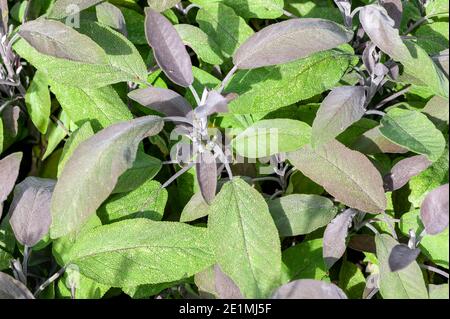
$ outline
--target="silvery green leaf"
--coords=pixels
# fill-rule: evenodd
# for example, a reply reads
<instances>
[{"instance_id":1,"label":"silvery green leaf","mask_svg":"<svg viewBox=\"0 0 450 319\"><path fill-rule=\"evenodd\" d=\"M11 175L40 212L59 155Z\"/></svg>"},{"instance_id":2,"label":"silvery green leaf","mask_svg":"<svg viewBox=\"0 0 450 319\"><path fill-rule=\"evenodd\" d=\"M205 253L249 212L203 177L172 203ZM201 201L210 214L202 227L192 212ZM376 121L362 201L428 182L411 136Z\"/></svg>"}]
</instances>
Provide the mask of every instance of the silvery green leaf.
<instances>
[{"instance_id":1,"label":"silvery green leaf","mask_svg":"<svg viewBox=\"0 0 450 319\"><path fill-rule=\"evenodd\" d=\"M366 99L364 86L343 86L333 89L322 102L312 126L312 143L314 147L331 141L351 125L362 118L365 112L365 103Z\"/></svg>"},{"instance_id":2,"label":"silvery green leaf","mask_svg":"<svg viewBox=\"0 0 450 319\"><path fill-rule=\"evenodd\" d=\"M386 10L388 14L394 21L394 27L398 29L399 29L401 23L403 12L403 8L402 1L400 0L384 0L380 1L380 3Z\"/></svg>"},{"instance_id":3,"label":"silvery green leaf","mask_svg":"<svg viewBox=\"0 0 450 319\"><path fill-rule=\"evenodd\" d=\"M242 299L244 298L241 293L238 286L234 283L232 279L222 272L219 265L214 265L215 283L215 289L220 299Z\"/></svg>"},{"instance_id":4,"label":"silvery green leaf","mask_svg":"<svg viewBox=\"0 0 450 319\"><path fill-rule=\"evenodd\" d=\"M267 298L280 283L281 265L281 257L280 242L277 230L264 199L260 193L249 185L241 178L235 177L230 181L225 183L213 202L209 209L208 224L209 235L216 258L216 261L224 272L234 281L246 298Z\"/></svg>"},{"instance_id":5,"label":"silvery green leaf","mask_svg":"<svg viewBox=\"0 0 450 319\"><path fill-rule=\"evenodd\" d=\"M347 209L332 220L328 225L325 230L323 240L323 255L325 263L329 269L331 268L337 260L341 258L345 252L347 245L346 240L348 233L348 231L351 226L353 217L357 214L353 209Z\"/></svg>"},{"instance_id":6,"label":"silvery green leaf","mask_svg":"<svg viewBox=\"0 0 450 319\"><path fill-rule=\"evenodd\" d=\"M192 111L192 107L186 99L174 91L168 89L153 87L149 87L147 88L134 90L128 94L128 97L142 105L146 107L150 108L167 116L178 117L185 117L188 113Z\"/></svg>"},{"instance_id":7,"label":"silvery green leaf","mask_svg":"<svg viewBox=\"0 0 450 319\"><path fill-rule=\"evenodd\" d=\"M202 195L207 204L211 204L214 199L216 193L217 183L217 169L216 160L214 154L210 151L206 150L200 153L197 158L196 171L197 175L197 179Z\"/></svg>"},{"instance_id":8,"label":"silvery green leaf","mask_svg":"<svg viewBox=\"0 0 450 319\"><path fill-rule=\"evenodd\" d=\"M412 249L407 246L408 245L403 244L399 244L394 246L391 251L389 257L389 261L388 259L390 270L393 272L401 270L405 268L411 264L417 258L420 253L420 249L416 248Z\"/></svg>"},{"instance_id":9,"label":"silvery green leaf","mask_svg":"<svg viewBox=\"0 0 450 319\"><path fill-rule=\"evenodd\" d=\"M24 284L10 276L0 271L0 299L35 299L33 295Z\"/></svg>"},{"instance_id":10,"label":"silvery green leaf","mask_svg":"<svg viewBox=\"0 0 450 319\"><path fill-rule=\"evenodd\" d=\"M233 57L234 64L240 69L250 69L286 63L306 57L314 53L331 49L350 41L353 36L353 32L347 30L343 27L331 21L313 18L304 18L300 19L292 19L274 24L263 29L252 36L243 43L236 52Z\"/></svg>"},{"instance_id":11,"label":"silvery green leaf","mask_svg":"<svg viewBox=\"0 0 450 319\"><path fill-rule=\"evenodd\" d=\"M65 259L71 264L77 265L81 274L97 282L114 287L130 287L147 284L157 284L186 279L214 264L214 256L208 237L208 230L203 227L196 227L177 222L171 222L153 221L146 218L134 218L96 227L83 232L78 236L75 243L71 246Z\"/></svg>"},{"instance_id":12,"label":"silvery green leaf","mask_svg":"<svg viewBox=\"0 0 450 319\"><path fill-rule=\"evenodd\" d=\"M24 39L34 48L40 53L63 59L94 64L106 63L107 59L106 53L101 47L88 37L67 26L61 22L52 20L38 19L26 23L20 26L18 33Z\"/></svg>"},{"instance_id":13,"label":"silvery green leaf","mask_svg":"<svg viewBox=\"0 0 450 319\"><path fill-rule=\"evenodd\" d=\"M107 1L96 6L96 14L98 22L99 22L117 30L123 34L123 35L127 36L127 28L124 16L120 9L112 4L108 3Z\"/></svg>"},{"instance_id":14,"label":"silvery green leaf","mask_svg":"<svg viewBox=\"0 0 450 319\"><path fill-rule=\"evenodd\" d=\"M52 193L56 183L54 180L46 179L35 177L28 177L15 187L14 198L10 208L10 223L17 239L20 243L29 247L33 246L38 242L48 233L52 219L50 209Z\"/></svg>"},{"instance_id":15,"label":"silvery green leaf","mask_svg":"<svg viewBox=\"0 0 450 319\"><path fill-rule=\"evenodd\" d=\"M158 64L169 79L180 86L187 87L191 85L194 80L192 70L192 63L190 57L182 40L169 20L161 14L147 7L146 11L145 28L145 32L148 43L152 47L154 56Z\"/></svg>"},{"instance_id":16,"label":"silvery green leaf","mask_svg":"<svg viewBox=\"0 0 450 319\"><path fill-rule=\"evenodd\" d=\"M50 10L49 17L55 19L60 19L70 15L79 14L79 12L92 6L93 6L105 0L57 0L53 5Z\"/></svg>"},{"instance_id":17,"label":"silvery green leaf","mask_svg":"<svg viewBox=\"0 0 450 319\"><path fill-rule=\"evenodd\" d=\"M304 235L312 232L319 228L323 227L329 223L336 214L337 210L334 206L332 201L328 198L316 195L300 194L292 194L268 201L269 210L279 231L280 237Z\"/></svg>"},{"instance_id":18,"label":"silvery green leaf","mask_svg":"<svg viewBox=\"0 0 450 319\"><path fill-rule=\"evenodd\" d=\"M347 297L343 291L340 288L333 284L318 280L308 279L301 279L289 283L284 285L277 289L275 293L273 294L272 299L347 299Z\"/></svg>"},{"instance_id":19,"label":"silvery green leaf","mask_svg":"<svg viewBox=\"0 0 450 319\"><path fill-rule=\"evenodd\" d=\"M431 191L425 198L421 205L420 212L421 219L425 227L427 234L434 235L438 234L442 232L448 227L449 223L449 185L448 183Z\"/></svg>"},{"instance_id":20,"label":"silvery green leaf","mask_svg":"<svg viewBox=\"0 0 450 319\"><path fill-rule=\"evenodd\" d=\"M379 264L379 270L380 278L378 287L379 287L381 295L385 299L428 299L428 294L422 272L417 262L413 261L404 269L394 272L390 271L389 262L389 257L392 250L398 243L396 240L387 234L378 234L375 236L376 246L376 254Z\"/></svg>"},{"instance_id":21,"label":"silvery green leaf","mask_svg":"<svg viewBox=\"0 0 450 319\"><path fill-rule=\"evenodd\" d=\"M195 110L196 115L201 118L203 117L207 117L215 113L228 113L228 103L227 98L223 97L221 94L214 90L209 92L208 93L207 98L205 104L198 107Z\"/></svg>"},{"instance_id":22,"label":"silvery green leaf","mask_svg":"<svg viewBox=\"0 0 450 319\"><path fill-rule=\"evenodd\" d=\"M384 176L383 180L384 182L384 187L386 191L393 191L399 189L409 182L411 178L417 175L429 167L433 163L423 155L417 155L409 158L403 159L396 163L388 174Z\"/></svg>"},{"instance_id":23,"label":"silvery green leaf","mask_svg":"<svg viewBox=\"0 0 450 319\"><path fill-rule=\"evenodd\" d=\"M158 134L162 130L163 122L159 117L151 116L146 116L129 121L117 123L110 126L84 141L77 147L65 165L54 190L51 208L53 220L50 233L52 238L57 238L79 229L99 207L102 203L112 192L120 176L128 169L132 167L135 160L139 143L146 137Z\"/></svg>"},{"instance_id":24,"label":"silvery green leaf","mask_svg":"<svg viewBox=\"0 0 450 319\"><path fill-rule=\"evenodd\" d=\"M180 217L180 222L188 222L204 217L208 215L209 205L205 201L201 192L196 192L191 198L188 203L184 207Z\"/></svg>"},{"instance_id":25,"label":"silvery green leaf","mask_svg":"<svg viewBox=\"0 0 450 319\"><path fill-rule=\"evenodd\" d=\"M20 170L20 165L23 155L20 151L9 155L4 158L0 160L0 182L1 180L0 189L0 218L2 215L3 203L7 198L13 189Z\"/></svg>"}]
</instances>

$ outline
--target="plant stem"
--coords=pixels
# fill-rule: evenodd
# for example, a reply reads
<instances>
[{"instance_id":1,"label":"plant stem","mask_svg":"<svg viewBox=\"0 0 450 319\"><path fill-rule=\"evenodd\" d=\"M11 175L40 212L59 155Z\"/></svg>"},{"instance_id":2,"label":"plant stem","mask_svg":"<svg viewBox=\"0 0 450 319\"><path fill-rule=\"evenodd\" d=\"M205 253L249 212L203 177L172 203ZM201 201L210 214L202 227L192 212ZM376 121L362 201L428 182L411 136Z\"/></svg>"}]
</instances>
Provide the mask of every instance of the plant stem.
<instances>
[{"instance_id":1,"label":"plant stem","mask_svg":"<svg viewBox=\"0 0 450 319\"><path fill-rule=\"evenodd\" d=\"M25 285L27 284L28 268L28 263L30 255L31 252L29 247L25 245L24 248L23 258L22 265L22 269L25 281Z\"/></svg>"},{"instance_id":2,"label":"plant stem","mask_svg":"<svg viewBox=\"0 0 450 319\"><path fill-rule=\"evenodd\" d=\"M444 271L441 270L435 267L423 264L420 264L419 266L424 269L426 269L433 272L441 275L448 279L449 279L449 274Z\"/></svg>"},{"instance_id":3,"label":"plant stem","mask_svg":"<svg viewBox=\"0 0 450 319\"><path fill-rule=\"evenodd\" d=\"M53 282L56 280L65 272L66 266L63 266L59 271L54 274L38 287L39 288L35 291L34 296L36 297L48 286Z\"/></svg>"},{"instance_id":4,"label":"plant stem","mask_svg":"<svg viewBox=\"0 0 450 319\"><path fill-rule=\"evenodd\" d=\"M194 97L198 107L199 105L200 107L201 101L201 100L198 94L192 85L190 85L189 88Z\"/></svg>"},{"instance_id":5,"label":"plant stem","mask_svg":"<svg viewBox=\"0 0 450 319\"><path fill-rule=\"evenodd\" d=\"M393 100L407 92L411 87L411 85L407 85L406 87L390 96L384 99L376 105L374 109L378 109L385 105L387 103Z\"/></svg>"},{"instance_id":6,"label":"plant stem","mask_svg":"<svg viewBox=\"0 0 450 319\"><path fill-rule=\"evenodd\" d=\"M385 116L386 114L386 113L381 111L375 110L368 110L364 113L367 115L374 115Z\"/></svg>"},{"instance_id":7,"label":"plant stem","mask_svg":"<svg viewBox=\"0 0 450 319\"><path fill-rule=\"evenodd\" d=\"M228 73L222 81L222 82L218 90L219 93L223 93L222 92L228 83L231 78L238 69L237 66L233 66L233 67Z\"/></svg>"}]
</instances>

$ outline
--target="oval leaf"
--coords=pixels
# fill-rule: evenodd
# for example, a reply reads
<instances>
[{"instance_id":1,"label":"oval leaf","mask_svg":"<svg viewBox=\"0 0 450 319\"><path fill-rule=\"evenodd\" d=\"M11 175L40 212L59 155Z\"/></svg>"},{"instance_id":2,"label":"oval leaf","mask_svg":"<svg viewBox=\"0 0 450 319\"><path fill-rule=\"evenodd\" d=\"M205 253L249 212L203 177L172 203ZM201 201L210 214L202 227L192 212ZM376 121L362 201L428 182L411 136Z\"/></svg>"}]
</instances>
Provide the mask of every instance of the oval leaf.
<instances>
[{"instance_id":1,"label":"oval leaf","mask_svg":"<svg viewBox=\"0 0 450 319\"><path fill-rule=\"evenodd\" d=\"M52 193L56 183L54 180L33 177L29 177L15 187L14 198L10 208L10 215L11 213L10 223L17 239L20 243L29 247L33 246L38 242L48 233L52 220L50 208Z\"/></svg>"},{"instance_id":2,"label":"oval leaf","mask_svg":"<svg viewBox=\"0 0 450 319\"><path fill-rule=\"evenodd\" d=\"M181 117L185 117L188 113L192 111L192 107L186 99L177 93L173 91L168 89L152 87L147 88L135 90L129 93L128 97L135 101L144 106L152 109L167 116Z\"/></svg>"},{"instance_id":3,"label":"oval leaf","mask_svg":"<svg viewBox=\"0 0 450 319\"><path fill-rule=\"evenodd\" d=\"M428 299L428 294L423 277L422 272L418 264L414 261L408 266L406 268L396 272L391 272L389 265L389 257L392 250L399 243L387 234L382 234L375 237L376 245L376 252L380 268L380 277L379 286L381 295L385 299Z\"/></svg>"},{"instance_id":4,"label":"oval leaf","mask_svg":"<svg viewBox=\"0 0 450 319\"><path fill-rule=\"evenodd\" d=\"M398 271L403 269L410 265L417 258L420 253L420 249L416 248L411 250L407 245L400 244L393 247L390 253L388 263L389 261L389 267L392 272Z\"/></svg>"},{"instance_id":5,"label":"oval leaf","mask_svg":"<svg viewBox=\"0 0 450 319\"><path fill-rule=\"evenodd\" d=\"M71 248L68 260L79 267L81 274L98 282L115 287L128 287L146 284L164 283L189 277L213 264L214 259L209 242L206 229L173 222L157 222L146 219L137 218L118 222L108 225L97 227L79 236L76 242Z\"/></svg>"},{"instance_id":6,"label":"oval leaf","mask_svg":"<svg viewBox=\"0 0 450 319\"><path fill-rule=\"evenodd\" d=\"M301 279L289 283L284 285L277 289L277 290L272 297L274 299L347 299L347 297L343 291L340 288L333 284L322 281L309 279Z\"/></svg>"},{"instance_id":7,"label":"oval leaf","mask_svg":"<svg viewBox=\"0 0 450 319\"><path fill-rule=\"evenodd\" d=\"M270 212L278 229L280 236L295 236L307 234L312 232L315 230L328 224L336 214L336 209L334 206L332 201L325 197L315 195L294 194L275 199L268 202Z\"/></svg>"},{"instance_id":8,"label":"oval leaf","mask_svg":"<svg viewBox=\"0 0 450 319\"><path fill-rule=\"evenodd\" d=\"M28 289L25 285L20 282L12 277L4 273L0 272L0 299L35 299L32 293Z\"/></svg>"},{"instance_id":9,"label":"oval leaf","mask_svg":"<svg viewBox=\"0 0 450 319\"><path fill-rule=\"evenodd\" d=\"M57 0L53 5L50 10L49 17L56 19L60 19L70 15L79 14L80 11L86 9L99 3L105 0Z\"/></svg>"},{"instance_id":10,"label":"oval leaf","mask_svg":"<svg viewBox=\"0 0 450 319\"><path fill-rule=\"evenodd\" d=\"M341 258L345 252L347 245L346 240L348 233L348 231L351 226L352 220L356 213L353 209L347 209L342 213L332 220L328 225L325 230L323 240L323 255L325 263L329 269L331 268L337 260Z\"/></svg>"},{"instance_id":11,"label":"oval leaf","mask_svg":"<svg viewBox=\"0 0 450 319\"><path fill-rule=\"evenodd\" d=\"M3 203L11 192L14 187L17 178L20 170L20 165L23 155L20 151L7 156L0 161L0 182L1 180L0 189L0 218L2 214Z\"/></svg>"},{"instance_id":12,"label":"oval leaf","mask_svg":"<svg viewBox=\"0 0 450 319\"><path fill-rule=\"evenodd\" d=\"M218 265L214 265L215 283L215 289L220 299L244 299L239 289L235 283L224 273L222 271Z\"/></svg>"},{"instance_id":13,"label":"oval leaf","mask_svg":"<svg viewBox=\"0 0 450 319\"><path fill-rule=\"evenodd\" d=\"M104 50L92 40L88 37L79 33L73 29L58 21L40 19L28 22L22 25L19 29L18 33L34 48L40 53L58 58L87 63L96 64L101 64L108 60Z\"/></svg>"},{"instance_id":14,"label":"oval leaf","mask_svg":"<svg viewBox=\"0 0 450 319\"><path fill-rule=\"evenodd\" d=\"M365 212L374 213L379 213L384 211L386 207L386 202L381 175L367 157L360 153L349 149L337 141L333 141L320 147L315 150L309 145L297 151L288 154L288 158L293 165L305 175L318 184L324 187L330 194L343 203L348 206Z\"/></svg>"},{"instance_id":15,"label":"oval leaf","mask_svg":"<svg viewBox=\"0 0 450 319\"><path fill-rule=\"evenodd\" d=\"M426 155L430 161L435 161L443 154L446 144L444 136L424 114L417 111L394 108L385 115L381 121L380 132L389 140L413 152Z\"/></svg>"},{"instance_id":16,"label":"oval leaf","mask_svg":"<svg viewBox=\"0 0 450 319\"><path fill-rule=\"evenodd\" d=\"M399 189L408 183L411 178L419 174L430 166L433 163L424 156L422 155L418 155L412 157L401 160L395 164L389 173L383 177L384 183L384 187L386 191L393 191Z\"/></svg>"},{"instance_id":17,"label":"oval leaf","mask_svg":"<svg viewBox=\"0 0 450 319\"><path fill-rule=\"evenodd\" d=\"M205 150L204 152L200 153L197 159L196 167L197 179L202 195L207 204L211 204L214 198L216 193L217 183L217 168L215 156L212 152Z\"/></svg>"},{"instance_id":18,"label":"oval leaf","mask_svg":"<svg viewBox=\"0 0 450 319\"><path fill-rule=\"evenodd\" d=\"M51 231L51 238L57 238L79 229L113 191L118 179L127 169L131 168L136 157L136 152L140 141L146 137L158 134L163 127L163 123L159 117L147 116L112 125L81 143L67 162L56 185L53 196L51 209L53 220Z\"/></svg>"},{"instance_id":19,"label":"oval leaf","mask_svg":"<svg viewBox=\"0 0 450 319\"><path fill-rule=\"evenodd\" d=\"M316 115L312 128L312 142L313 146L318 146L326 143L332 140L346 129L352 124L361 119L365 112L364 104L366 99L364 86L342 86L331 91L323 101Z\"/></svg>"},{"instance_id":20,"label":"oval leaf","mask_svg":"<svg viewBox=\"0 0 450 319\"><path fill-rule=\"evenodd\" d=\"M313 18L304 18L300 19L292 19L274 24L263 29L252 36L243 43L236 52L233 57L234 64L240 69L250 69L286 63L302 58L306 57L314 53L331 49L336 47L351 40L353 36L352 32L347 30L343 27L331 21Z\"/></svg>"},{"instance_id":21,"label":"oval leaf","mask_svg":"<svg viewBox=\"0 0 450 319\"><path fill-rule=\"evenodd\" d=\"M182 40L173 26L168 19L161 14L147 7L146 11L145 28L145 32L148 43L152 47L154 56L158 64L169 79L180 86L187 87L193 83L192 63L189 55Z\"/></svg>"},{"instance_id":22,"label":"oval leaf","mask_svg":"<svg viewBox=\"0 0 450 319\"><path fill-rule=\"evenodd\" d=\"M270 120L262 120L254 124L234 138L232 144L237 154L249 158L258 158L265 157L284 152L294 151L310 142L311 132L311 128L305 123L300 121L289 119L272 119Z\"/></svg>"},{"instance_id":23,"label":"oval leaf","mask_svg":"<svg viewBox=\"0 0 450 319\"><path fill-rule=\"evenodd\" d=\"M236 178L225 184L210 207L209 213L208 228L216 258L223 272L229 276L238 286L245 298L266 298L280 284L281 260L280 242L277 230L262 195L240 178Z\"/></svg>"},{"instance_id":24,"label":"oval leaf","mask_svg":"<svg viewBox=\"0 0 450 319\"><path fill-rule=\"evenodd\" d=\"M435 235L444 231L448 227L449 223L449 184L445 184L431 191L425 198L422 204L420 209L420 213L421 219L425 227L426 232L431 235Z\"/></svg>"}]
</instances>

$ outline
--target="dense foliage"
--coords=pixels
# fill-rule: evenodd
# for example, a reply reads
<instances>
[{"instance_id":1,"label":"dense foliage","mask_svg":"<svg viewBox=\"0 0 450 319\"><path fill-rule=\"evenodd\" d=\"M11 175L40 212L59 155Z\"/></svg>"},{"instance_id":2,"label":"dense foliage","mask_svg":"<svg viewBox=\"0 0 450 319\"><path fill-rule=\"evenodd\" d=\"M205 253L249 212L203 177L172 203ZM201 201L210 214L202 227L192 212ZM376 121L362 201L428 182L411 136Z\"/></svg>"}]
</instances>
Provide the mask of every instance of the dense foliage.
<instances>
[{"instance_id":1,"label":"dense foliage","mask_svg":"<svg viewBox=\"0 0 450 319\"><path fill-rule=\"evenodd\" d=\"M449 237L448 135L449 115L448 50L448 0L316 0L147 0L44 0L14 1L0 0L0 65L0 298L108 298L127 295L133 298L329 298L345 299L448 298Z\"/></svg>"}]
</instances>

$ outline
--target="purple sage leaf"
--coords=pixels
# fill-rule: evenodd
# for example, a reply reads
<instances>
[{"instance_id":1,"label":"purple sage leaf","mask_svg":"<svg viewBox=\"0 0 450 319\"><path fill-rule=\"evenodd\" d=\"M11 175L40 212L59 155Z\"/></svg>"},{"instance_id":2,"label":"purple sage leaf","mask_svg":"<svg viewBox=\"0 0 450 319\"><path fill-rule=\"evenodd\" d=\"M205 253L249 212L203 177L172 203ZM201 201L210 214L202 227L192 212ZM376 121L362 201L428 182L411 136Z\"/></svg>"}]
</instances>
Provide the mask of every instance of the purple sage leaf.
<instances>
[{"instance_id":1,"label":"purple sage leaf","mask_svg":"<svg viewBox=\"0 0 450 319\"><path fill-rule=\"evenodd\" d=\"M162 129L164 124L160 117L152 116L145 116L128 121L114 124L101 131L79 144L65 165L56 185L52 198L51 208L53 221L50 232L51 238L58 238L79 229L96 211L114 189L120 176L128 169L133 166L139 144L144 138L158 134Z\"/></svg>"},{"instance_id":2,"label":"purple sage leaf","mask_svg":"<svg viewBox=\"0 0 450 319\"><path fill-rule=\"evenodd\" d=\"M439 234L447 228L449 224L449 184L445 184L431 191L425 198L422 204L420 209L420 213L421 219L425 227L427 234L434 235Z\"/></svg>"},{"instance_id":3,"label":"purple sage leaf","mask_svg":"<svg viewBox=\"0 0 450 319\"><path fill-rule=\"evenodd\" d=\"M233 63L240 69L250 69L286 63L306 57L314 53L331 49L348 42L352 39L353 33L342 26L331 21L314 18L303 18L301 19L292 19L271 25L254 34L241 45L233 56Z\"/></svg>"},{"instance_id":4,"label":"purple sage leaf","mask_svg":"<svg viewBox=\"0 0 450 319\"><path fill-rule=\"evenodd\" d=\"M346 205L352 208L371 213L380 213L384 211L386 207L386 198L380 173L366 156L358 152L350 150L342 144L334 140L315 149L308 145L294 152L288 153L288 158L290 162L306 176L316 183L324 187L327 192Z\"/></svg>"},{"instance_id":5,"label":"purple sage leaf","mask_svg":"<svg viewBox=\"0 0 450 319\"><path fill-rule=\"evenodd\" d=\"M7 156L0 161L0 219L2 215L3 204L14 187L16 181L19 173L20 165L23 155L20 151Z\"/></svg>"},{"instance_id":6,"label":"purple sage leaf","mask_svg":"<svg viewBox=\"0 0 450 319\"><path fill-rule=\"evenodd\" d=\"M230 277L229 277L221 270L219 265L214 265L215 279L215 288L217 293L221 299L244 299L241 292L239 288L233 281Z\"/></svg>"},{"instance_id":7,"label":"purple sage leaf","mask_svg":"<svg viewBox=\"0 0 450 319\"><path fill-rule=\"evenodd\" d=\"M107 56L105 52L100 46L87 36L82 34L67 26L63 22L42 19L38 19L26 23L20 26L18 33L34 48L40 53L62 59L94 64L107 64Z\"/></svg>"},{"instance_id":8,"label":"purple sage leaf","mask_svg":"<svg viewBox=\"0 0 450 319\"><path fill-rule=\"evenodd\" d=\"M17 239L22 244L31 247L37 243L48 233L52 220L50 208L52 193L57 181L35 177L28 177L15 187L14 198L10 208L10 223Z\"/></svg>"},{"instance_id":9,"label":"purple sage leaf","mask_svg":"<svg viewBox=\"0 0 450 319\"><path fill-rule=\"evenodd\" d=\"M24 284L10 276L0 271L0 299L35 299L33 295Z\"/></svg>"},{"instance_id":10,"label":"purple sage leaf","mask_svg":"<svg viewBox=\"0 0 450 319\"><path fill-rule=\"evenodd\" d=\"M399 29L401 23L403 11L403 7L402 2L401 0L381 0L380 3L386 10L388 14L394 21L394 27L398 29Z\"/></svg>"},{"instance_id":11,"label":"purple sage leaf","mask_svg":"<svg viewBox=\"0 0 450 319\"><path fill-rule=\"evenodd\" d=\"M327 226L324 233L323 242L323 255L325 263L329 269L331 268L337 260L341 258L345 252L347 246L346 241L348 231L351 226L352 220L356 213L353 209L347 209L332 220Z\"/></svg>"},{"instance_id":12,"label":"purple sage leaf","mask_svg":"<svg viewBox=\"0 0 450 319\"><path fill-rule=\"evenodd\" d=\"M169 79L180 86L187 87L193 83L192 63L190 57L182 40L169 20L161 14L149 8L146 8L145 28L145 32L148 43L152 47L154 56L158 64Z\"/></svg>"},{"instance_id":13,"label":"purple sage leaf","mask_svg":"<svg viewBox=\"0 0 450 319\"><path fill-rule=\"evenodd\" d=\"M149 108L154 110L167 116L176 117L185 117L188 113L192 111L192 107L186 99L177 93L173 91L168 89L152 87L147 88L135 90L129 93L128 97L142 105Z\"/></svg>"},{"instance_id":14,"label":"purple sage leaf","mask_svg":"<svg viewBox=\"0 0 450 319\"><path fill-rule=\"evenodd\" d=\"M96 6L96 14L98 22L102 23L113 28L117 30L125 36L127 36L127 29L125 19L123 14L119 8L108 2L104 2Z\"/></svg>"},{"instance_id":15,"label":"purple sage leaf","mask_svg":"<svg viewBox=\"0 0 450 319\"><path fill-rule=\"evenodd\" d=\"M364 106L366 99L364 86L341 86L331 91L323 101L317 113L312 126L312 142L313 146L319 146L332 140L351 125L362 118L366 110Z\"/></svg>"},{"instance_id":16,"label":"purple sage leaf","mask_svg":"<svg viewBox=\"0 0 450 319\"><path fill-rule=\"evenodd\" d=\"M322 281L310 279L301 279L289 283L284 285L277 289L275 293L273 294L272 299L347 299L347 297L343 291L340 288L333 284Z\"/></svg>"},{"instance_id":17,"label":"purple sage leaf","mask_svg":"<svg viewBox=\"0 0 450 319\"><path fill-rule=\"evenodd\" d=\"M197 175L197 179L202 195L207 204L211 204L214 199L216 193L217 183L217 169L216 160L213 153L209 151L205 150L204 152L200 153L197 159L196 170Z\"/></svg>"},{"instance_id":18,"label":"purple sage leaf","mask_svg":"<svg viewBox=\"0 0 450 319\"><path fill-rule=\"evenodd\" d=\"M406 244L398 244L392 248L388 261L390 269L393 272L401 270L405 268L411 264L417 258L420 253L420 249L417 248L413 249L409 248Z\"/></svg>"},{"instance_id":19,"label":"purple sage leaf","mask_svg":"<svg viewBox=\"0 0 450 319\"><path fill-rule=\"evenodd\" d=\"M210 91L208 94L205 104L200 106L195 109L195 113L196 113L198 117L202 118L203 117L207 117L215 113L227 113L228 111L228 102L226 98L216 91Z\"/></svg>"},{"instance_id":20,"label":"purple sage leaf","mask_svg":"<svg viewBox=\"0 0 450 319\"><path fill-rule=\"evenodd\" d=\"M399 189L408 183L411 178L417 175L429 167L432 163L426 156L422 155L418 155L412 157L401 160L397 163L394 166L388 174L384 176L383 180L384 182L384 187L386 191L393 191Z\"/></svg>"}]
</instances>

